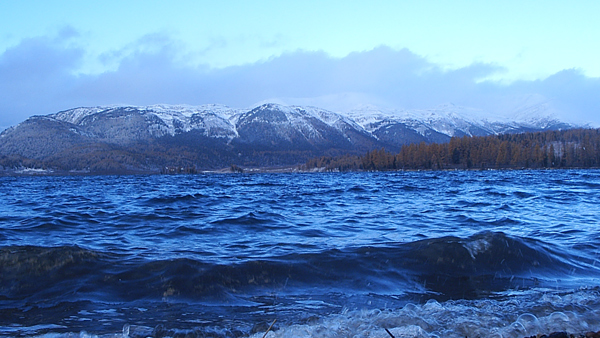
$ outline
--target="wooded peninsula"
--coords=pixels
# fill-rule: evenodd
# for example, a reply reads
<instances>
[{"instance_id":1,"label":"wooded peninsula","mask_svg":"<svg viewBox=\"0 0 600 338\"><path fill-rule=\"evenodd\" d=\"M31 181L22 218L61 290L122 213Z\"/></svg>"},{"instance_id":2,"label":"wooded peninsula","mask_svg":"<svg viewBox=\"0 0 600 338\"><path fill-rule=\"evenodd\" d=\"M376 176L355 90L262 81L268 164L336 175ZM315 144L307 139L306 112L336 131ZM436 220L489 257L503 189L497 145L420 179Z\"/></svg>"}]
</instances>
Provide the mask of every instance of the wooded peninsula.
<instances>
[{"instance_id":1,"label":"wooded peninsula","mask_svg":"<svg viewBox=\"0 0 600 338\"><path fill-rule=\"evenodd\" d=\"M488 169L563 168L600 168L600 129L571 129L566 130L497 135L478 137L454 137L447 143L423 143L404 145L396 155L382 149L371 151L362 156L351 155L331 157L325 156L309 160L302 166L303 170L348 171L360 170L373 171L407 170Z\"/></svg>"}]
</instances>

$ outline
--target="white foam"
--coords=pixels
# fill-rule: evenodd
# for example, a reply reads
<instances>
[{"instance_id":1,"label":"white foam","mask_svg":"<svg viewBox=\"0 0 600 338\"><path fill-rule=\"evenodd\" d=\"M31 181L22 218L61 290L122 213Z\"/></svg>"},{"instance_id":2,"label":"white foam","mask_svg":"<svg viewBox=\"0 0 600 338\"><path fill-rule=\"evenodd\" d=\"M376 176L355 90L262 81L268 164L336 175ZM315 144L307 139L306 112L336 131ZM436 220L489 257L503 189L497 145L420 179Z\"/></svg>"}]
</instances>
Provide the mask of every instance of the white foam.
<instances>
[{"instance_id":1,"label":"white foam","mask_svg":"<svg viewBox=\"0 0 600 338\"><path fill-rule=\"evenodd\" d=\"M268 311L264 313L266 322L278 319L274 329L266 334L267 338L288 337L302 338L307 337L359 337L390 338L386 329L396 337L437 337L452 338L475 337L519 338L555 332L565 332L576 335L600 330L600 318L597 314L600 309L600 293L597 289L583 289L568 293L526 292L514 292L507 296L498 295L497 299L464 300L441 302L431 300L423 304L415 304L409 303L399 309L342 310L338 313L316 319L313 315L307 323L295 324L286 323L284 317L278 317L277 311ZM122 338L150 336L154 329L150 327L125 324L120 332L97 335L91 332L65 333L65 326L49 325L0 327L0 331L10 334L49 338L78 337ZM209 330L213 333L219 331L225 336L229 329L210 326ZM177 330L177 323L165 323L163 327ZM261 338L265 335L264 331L251 335L252 338ZM48 333L36 335L35 331L44 331ZM63 333L48 332L57 329ZM202 324L202 318L198 318L198 322Z\"/></svg>"},{"instance_id":2,"label":"white foam","mask_svg":"<svg viewBox=\"0 0 600 338\"><path fill-rule=\"evenodd\" d=\"M433 300L421 305L408 304L401 309L395 309L360 311L348 311L322 318L316 323L283 326L272 332L267 333L267 337L374 337L389 338L388 330L396 337L446 337L450 338L477 337L522 337L561 331L576 334L599 330L600 320L596 314L598 310L598 291L583 290L571 294L555 297L549 302L537 295L525 294L503 300L450 301L441 303ZM261 338L265 333L256 333L252 338Z\"/></svg>"}]
</instances>

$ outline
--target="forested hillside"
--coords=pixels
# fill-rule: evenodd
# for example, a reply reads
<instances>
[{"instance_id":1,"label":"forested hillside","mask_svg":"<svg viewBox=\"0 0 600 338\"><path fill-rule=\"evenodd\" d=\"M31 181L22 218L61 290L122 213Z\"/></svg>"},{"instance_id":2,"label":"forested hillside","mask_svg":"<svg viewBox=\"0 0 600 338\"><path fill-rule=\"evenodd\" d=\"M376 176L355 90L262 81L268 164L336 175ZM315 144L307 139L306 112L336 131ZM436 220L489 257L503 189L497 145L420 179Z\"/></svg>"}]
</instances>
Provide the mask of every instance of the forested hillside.
<instances>
[{"instance_id":1,"label":"forested hillside","mask_svg":"<svg viewBox=\"0 0 600 338\"><path fill-rule=\"evenodd\" d=\"M232 165L257 168L274 167L295 167L315 157L322 156L342 170L357 169L377 170L406 168L422 168L471 167L475 161L489 167L495 165L496 158L483 160L474 151L463 153L473 145L461 144L474 141L469 139L451 139L451 137L496 135L553 130L566 130L575 127L548 116L525 120L521 119L497 121L479 120L469 115L469 110L451 105L432 110L406 112L373 110L355 111L348 115L314 107L289 106L266 103L250 109L237 109L219 105L188 106L178 105L79 107L47 115L32 116L25 121L0 133L0 175L9 175L24 172L61 174L66 173L158 173L166 171L191 172L226 168ZM429 146L425 149L406 146L417 142L434 143L461 143L449 151ZM533 165L522 160L523 155L516 156L514 146L506 164L502 157L498 160L499 165ZM398 155L390 155L380 151L369 154L376 160L363 162L359 156L371 150L383 148L392 152L403 151ZM562 154L563 147L557 143L555 153ZM340 159L335 156L351 156Z\"/></svg>"},{"instance_id":2,"label":"forested hillside","mask_svg":"<svg viewBox=\"0 0 600 338\"><path fill-rule=\"evenodd\" d=\"M498 135L479 137L454 137L447 143L424 143L405 145L398 154L389 153L384 149L371 151L362 156L322 157L309 160L302 168L309 170L319 169L334 171L365 170L408 170L481 169L537 168L583 168L600 167L600 129L572 129L570 130Z\"/></svg>"}]
</instances>

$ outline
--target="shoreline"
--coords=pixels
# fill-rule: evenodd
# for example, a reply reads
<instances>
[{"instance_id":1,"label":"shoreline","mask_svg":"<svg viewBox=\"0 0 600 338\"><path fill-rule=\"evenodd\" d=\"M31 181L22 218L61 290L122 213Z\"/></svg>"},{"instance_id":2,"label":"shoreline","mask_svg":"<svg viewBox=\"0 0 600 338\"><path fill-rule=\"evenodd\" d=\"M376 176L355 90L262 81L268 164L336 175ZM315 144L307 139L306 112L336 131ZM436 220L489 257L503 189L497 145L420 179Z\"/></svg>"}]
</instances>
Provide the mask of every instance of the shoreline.
<instances>
[{"instance_id":1,"label":"shoreline","mask_svg":"<svg viewBox=\"0 0 600 338\"><path fill-rule=\"evenodd\" d=\"M369 173L392 172L445 172L462 171L466 172L473 171L538 171L583 170L596 170L600 169L599 167L578 167L556 168L476 168L426 169L372 170L362 170L364 169L343 171L337 170L329 170L325 168L314 168L310 170L302 169L300 164L292 166L260 167L248 167L244 168L236 166L234 170L230 167L218 169L211 169L187 171L182 168L177 172L165 172L158 169L137 169L114 171L102 171L68 170L25 168L0 170L0 177L33 177L56 176L119 176L152 175L190 175L213 174L243 174L276 173Z\"/></svg>"}]
</instances>

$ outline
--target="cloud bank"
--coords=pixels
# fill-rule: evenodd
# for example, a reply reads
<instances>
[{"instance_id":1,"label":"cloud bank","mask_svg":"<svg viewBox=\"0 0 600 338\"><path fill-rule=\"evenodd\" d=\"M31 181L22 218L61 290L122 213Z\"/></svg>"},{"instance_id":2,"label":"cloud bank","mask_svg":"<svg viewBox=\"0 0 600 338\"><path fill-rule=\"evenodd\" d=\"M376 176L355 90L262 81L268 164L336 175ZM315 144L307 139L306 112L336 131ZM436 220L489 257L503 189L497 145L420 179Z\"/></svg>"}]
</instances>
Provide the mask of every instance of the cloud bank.
<instances>
[{"instance_id":1,"label":"cloud bank","mask_svg":"<svg viewBox=\"0 0 600 338\"><path fill-rule=\"evenodd\" d=\"M543 80L517 82L506 84L485 80L505 70L494 64L476 63L464 68L447 70L406 49L396 50L384 46L368 51L352 53L342 58L333 58L322 52L295 51L255 63L216 69L188 62L179 45L165 36L149 36L122 50L107 54L98 62L117 63L115 68L95 74L81 74L79 70L86 55L85 49L72 41L76 33L67 29L55 37L42 37L27 39L0 54L0 128L14 125L33 115L47 114L74 107L116 104L150 105L159 103L197 105L211 103L220 103L235 107L249 107L259 102L280 99L290 103L319 102L331 109L342 107L346 109L358 104L372 104L401 109L428 108L447 103L477 108L497 114L509 114L524 105L548 101L560 117L573 121L589 121L600 125L600 78L588 78L576 69L563 70Z\"/></svg>"}]
</instances>

